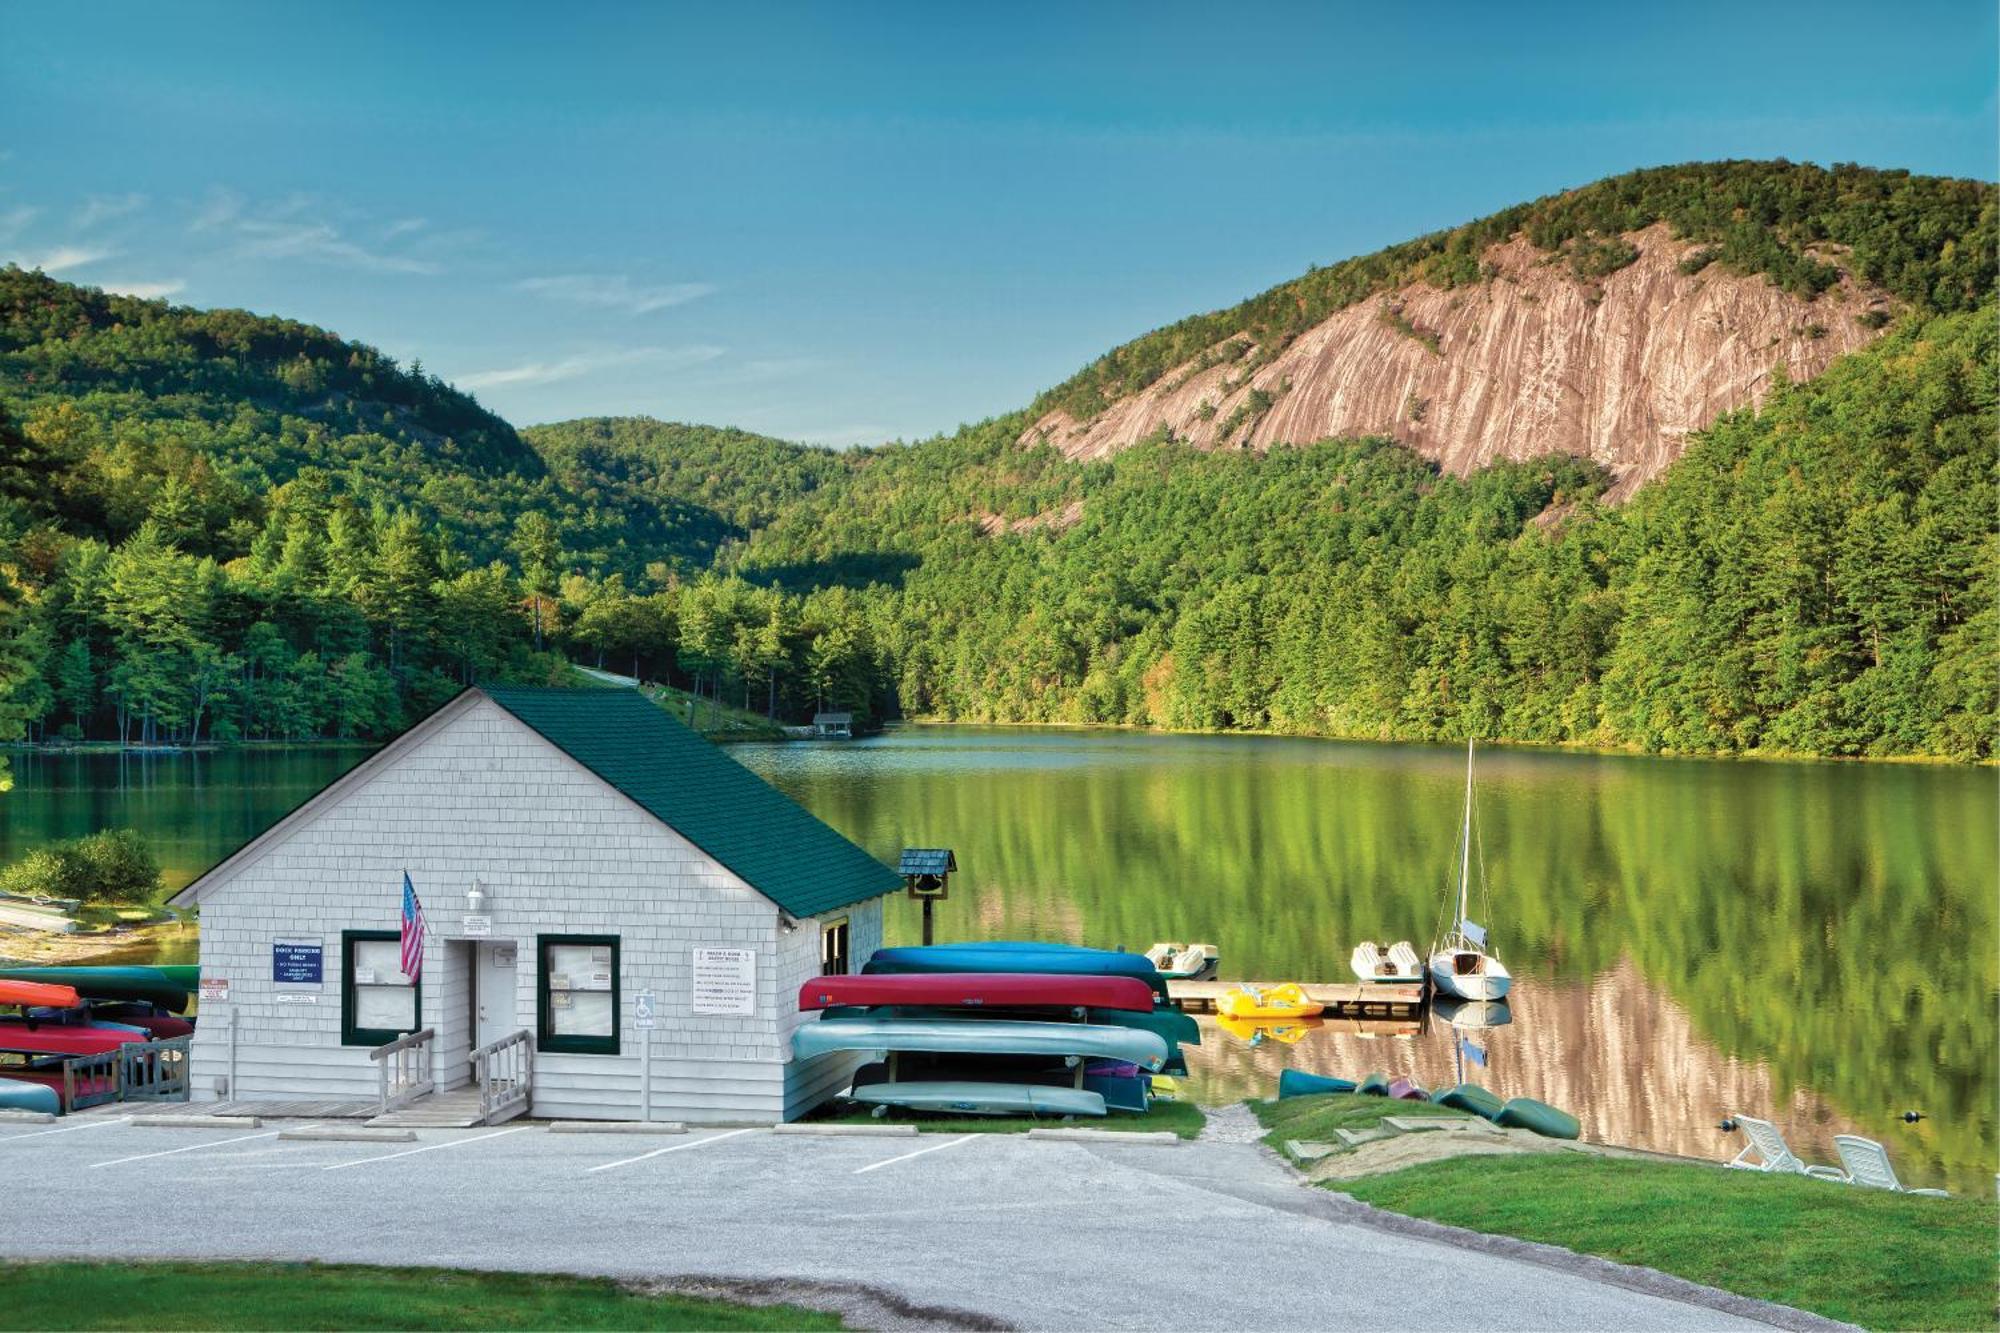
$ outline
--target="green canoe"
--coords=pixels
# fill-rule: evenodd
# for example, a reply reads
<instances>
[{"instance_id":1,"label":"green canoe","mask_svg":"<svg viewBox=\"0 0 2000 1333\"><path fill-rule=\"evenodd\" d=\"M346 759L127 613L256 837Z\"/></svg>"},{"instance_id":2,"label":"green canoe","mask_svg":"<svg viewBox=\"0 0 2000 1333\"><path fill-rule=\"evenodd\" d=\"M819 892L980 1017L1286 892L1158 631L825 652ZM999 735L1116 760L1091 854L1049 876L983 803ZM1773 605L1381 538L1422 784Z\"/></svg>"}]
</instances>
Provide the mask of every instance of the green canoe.
<instances>
[{"instance_id":1,"label":"green canoe","mask_svg":"<svg viewBox=\"0 0 2000 1333\"><path fill-rule=\"evenodd\" d=\"M1470 1083L1462 1083L1454 1087L1433 1093L1430 1099L1433 1103L1472 1113L1486 1119L1492 1120L1501 1112L1503 1105L1501 1099L1479 1085Z\"/></svg>"},{"instance_id":2,"label":"green canoe","mask_svg":"<svg viewBox=\"0 0 2000 1333\"><path fill-rule=\"evenodd\" d=\"M138 1001L155 1004L178 1012L186 1008L189 988L176 983L163 968L148 966L44 966L0 969L0 979L17 980L71 986L85 999Z\"/></svg>"},{"instance_id":3,"label":"green canoe","mask_svg":"<svg viewBox=\"0 0 2000 1333\"><path fill-rule=\"evenodd\" d=\"M1359 1094L1387 1097L1389 1093L1390 1080L1379 1072L1371 1072L1365 1076L1353 1090Z\"/></svg>"},{"instance_id":4,"label":"green canoe","mask_svg":"<svg viewBox=\"0 0 2000 1333\"><path fill-rule=\"evenodd\" d=\"M1580 1137L1580 1125L1577 1119L1568 1113L1540 1101L1528 1098L1515 1098L1506 1102L1497 1114L1492 1117L1495 1123L1505 1127L1528 1129L1539 1135L1557 1139L1574 1140Z\"/></svg>"}]
</instances>

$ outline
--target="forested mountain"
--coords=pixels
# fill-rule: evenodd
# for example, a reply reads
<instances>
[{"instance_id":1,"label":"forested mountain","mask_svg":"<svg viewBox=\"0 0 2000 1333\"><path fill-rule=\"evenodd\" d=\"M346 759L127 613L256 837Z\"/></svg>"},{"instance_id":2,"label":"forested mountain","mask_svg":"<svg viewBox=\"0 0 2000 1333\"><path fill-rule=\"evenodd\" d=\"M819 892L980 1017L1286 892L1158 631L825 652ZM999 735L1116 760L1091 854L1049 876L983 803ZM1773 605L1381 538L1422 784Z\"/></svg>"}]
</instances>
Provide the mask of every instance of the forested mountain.
<instances>
[{"instance_id":1,"label":"forested mountain","mask_svg":"<svg viewBox=\"0 0 2000 1333\"><path fill-rule=\"evenodd\" d=\"M836 453L720 428L602 418L515 430L431 376L302 324L111 297L12 269L0 277L0 593L0 724L34 737L181 739L386 735L470 679L550 677L564 657L597 661L792 718L829 704L865 713L1434 739L1465 736L1705 752L1990 756L1996 700L1994 187L1890 173L1733 163L1636 173L1313 274L1228 312L1196 318L1117 350L1024 411L917 444ZM1807 312L1756 399L1688 436L1685 455L1630 498L1633 473L1569 451L1449 469L1387 429L1267 451L1205 448L1167 427L1104 451L1064 448L1049 414L1107 418L1222 344L1239 349L1195 373L1252 376L1318 339L1342 312L1416 282L1448 302L1508 281L1479 267L1495 246L1603 290L1670 242L1674 276L1753 309L1780 297Z\"/></svg>"}]
</instances>

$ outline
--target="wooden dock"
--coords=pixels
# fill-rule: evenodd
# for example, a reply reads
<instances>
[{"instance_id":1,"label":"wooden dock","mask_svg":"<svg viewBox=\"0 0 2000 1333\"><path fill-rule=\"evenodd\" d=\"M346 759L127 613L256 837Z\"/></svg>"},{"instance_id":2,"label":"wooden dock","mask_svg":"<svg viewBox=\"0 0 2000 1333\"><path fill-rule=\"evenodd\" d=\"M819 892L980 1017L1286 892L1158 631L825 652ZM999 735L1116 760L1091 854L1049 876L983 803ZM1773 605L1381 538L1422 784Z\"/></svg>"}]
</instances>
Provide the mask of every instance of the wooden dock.
<instances>
[{"instance_id":1,"label":"wooden dock","mask_svg":"<svg viewBox=\"0 0 2000 1333\"><path fill-rule=\"evenodd\" d=\"M1425 988L1419 983L1403 984L1349 982L1345 983L1300 983L1308 998L1324 1005L1324 1016L1336 1018L1414 1018L1422 1009ZM1169 978L1166 983L1170 999L1185 1012L1214 1012L1218 998L1241 984L1264 988L1278 983L1266 982L1244 983L1208 980L1196 981Z\"/></svg>"}]
</instances>

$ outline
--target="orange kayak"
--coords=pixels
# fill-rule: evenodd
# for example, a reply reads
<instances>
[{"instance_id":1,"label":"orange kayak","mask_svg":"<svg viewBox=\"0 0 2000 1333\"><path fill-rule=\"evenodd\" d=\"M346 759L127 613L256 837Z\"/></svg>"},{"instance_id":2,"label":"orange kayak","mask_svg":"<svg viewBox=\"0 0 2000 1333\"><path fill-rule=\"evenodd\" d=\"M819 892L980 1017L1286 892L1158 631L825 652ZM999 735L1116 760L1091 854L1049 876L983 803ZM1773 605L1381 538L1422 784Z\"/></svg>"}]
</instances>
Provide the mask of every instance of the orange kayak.
<instances>
[{"instance_id":1,"label":"orange kayak","mask_svg":"<svg viewBox=\"0 0 2000 1333\"><path fill-rule=\"evenodd\" d=\"M0 979L0 1006L27 1005L72 1008L80 1002L74 986Z\"/></svg>"}]
</instances>

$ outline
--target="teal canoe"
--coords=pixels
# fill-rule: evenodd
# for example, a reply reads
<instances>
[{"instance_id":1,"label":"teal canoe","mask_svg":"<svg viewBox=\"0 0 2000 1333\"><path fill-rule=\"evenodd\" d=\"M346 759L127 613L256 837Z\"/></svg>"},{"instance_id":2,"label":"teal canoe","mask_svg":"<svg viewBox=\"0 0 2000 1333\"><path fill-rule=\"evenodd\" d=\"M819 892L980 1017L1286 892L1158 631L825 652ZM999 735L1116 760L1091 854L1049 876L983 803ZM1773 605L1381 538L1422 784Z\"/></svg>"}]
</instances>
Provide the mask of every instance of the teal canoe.
<instances>
[{"instance_id":1,"label":"teal canoe","mask_svg":"<svg viewBox=\"0 0 2000 1333\"><path fill-rule=\"evenodd\" d=\"M1573 1115L1532 1098L1514 1098L1506 1102L1492 1119L1503 1127L1528 1129L1539 1135L1557 1139L1574 1140L1580 1137L1580 1123Z\"/></svg>"},{"instance_id":2,"label":"teal canoe","mask_svg":"<svg viewBox=\"0 0 2000 1333\"><path fill-rule=\"evenodd\" d=\"M1389 1095L1390 1081L1386 1076L1378 1072L1371 1072L1363 1078L1354 1090L1360 1094L1385 1097Z\"/></svg>"},{"instance_id":3,"label":"teal canoe","mask_svg":"<svg viewBox=\"0 0 2000 1333\"><path fill-rule=\"evenodd\" d=\"M1050 945L1019 941L1000 941L944 945L891 947L876 950L862 969L865 974L937 973L966 973L970 972L1126 976L1144 980L1161 999L1167 996L1165 979L1143 955L1062 945Z\"/></svg>"},{"instance_id":4,"label":"teal canoe","mask_svg":"<svg viewBox=\"0 0 2000 1333\"><path fill-rule=\"evenodd\" d=\"M1439 1090L1431 1095L1432 1103L1468 1112L1489 1120L1496 1119L1503 1107L1502 1100L1481 1086L1473 1083L1462 1083L1451 1088Z\"/></svg>"},{"instance_id":5,"label":"teal canoe","mask_svg":"<svg viewBox=\"0 0 2000 1333\"><path fill-rule=\"evenodd\" d=\"M1287 1069L1280 1072L1278 1084L1278 1099L1335 1093L1351 1093L1356 1091L1358 1085L1353 1081L1332 1076L1323 1076L1296 1070Z\"/></svg>"},{"instance_id":6,"label":"teal canoe","mask_svg":"<svg viewBox=\"0 0 2000 1333\"><path fill-rule=\"evenodd\" d=\"M56 1114L61 1112L60 1097L54 1089L39 1083L0 1076L0 1109L18 1110Z\"/></svg>"},{"instance_id":7,"label":"teal canoe","mask_svg":"<svg viewBox=\"0 0 2000 1333\"><path fill-rule=\"evenodd\" d=\"M1167 1059L1167 1044L1155 1034L1128 1028L1078 1023L1020 1022L988 1019L839 1017L800 1025L792 1036L793 1053L799 1060L837 1051L902 1051L944 1054L1074 1056L1130 1062L1150 1071L1159 1071Z\"/></svg>"},{"instance_id":8,"label":"teal canoe","mask_svg":"<svg viewBox=\"0 0 2000 1333\"><path fill-rule=\"evenodd\" d=\"M993 1116L1076 1116L1103 1117L1108 1113L1104 1097L1095 1091L1028 1084L950 1080L942 1081L883 1082L853 1088L847 1095L854 1101L921 1111Z\"/></svg>"},{"instance_id":9,"label":"teal canoe","mask_svg":"<svg viewBox=\"0 0 2000 1333\"><path fill-rule=\"evenodd\" d=\"M163 968L147 966L43 966L0 969L0 978L71 986L83 997L90 999L143 1001L178 1011L186 1008L189 987L178 985Z\"/></svg>"}]
</instances>

